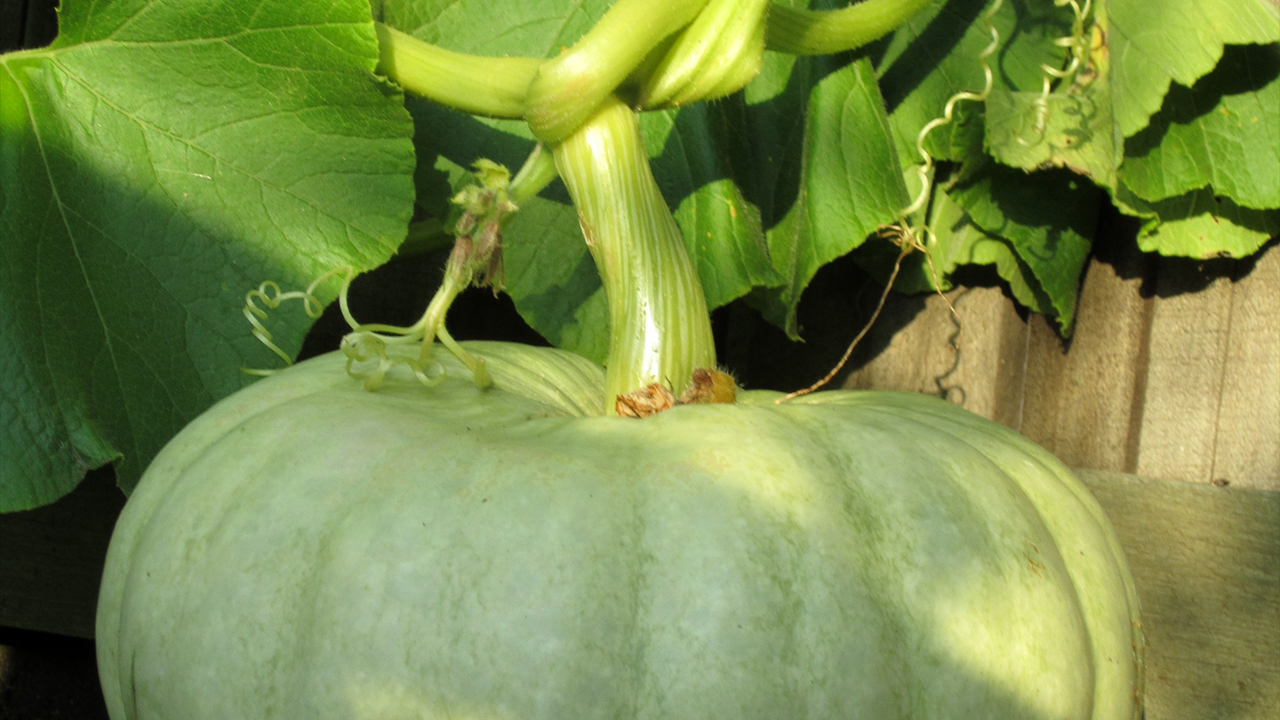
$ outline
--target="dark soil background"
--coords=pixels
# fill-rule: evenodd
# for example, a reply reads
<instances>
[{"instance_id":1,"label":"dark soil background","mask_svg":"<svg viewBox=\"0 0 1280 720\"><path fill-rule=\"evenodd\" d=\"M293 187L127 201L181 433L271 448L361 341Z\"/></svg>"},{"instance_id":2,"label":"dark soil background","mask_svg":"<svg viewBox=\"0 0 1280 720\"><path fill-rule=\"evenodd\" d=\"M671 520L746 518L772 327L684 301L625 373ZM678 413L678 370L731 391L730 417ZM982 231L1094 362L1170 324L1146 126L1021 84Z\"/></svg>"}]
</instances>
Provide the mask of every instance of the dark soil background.
<instances>
[{"instance_id":1,"label":"dark soil background","mask_svg":"<svg viewBox=\"0 0 1280 720\"><path fill-rule=\"evenodd\" d=\"M8 628L0 628L0 720L104 720L108 717L98 682L93 641Z\"/></svg>"}]
</instances>

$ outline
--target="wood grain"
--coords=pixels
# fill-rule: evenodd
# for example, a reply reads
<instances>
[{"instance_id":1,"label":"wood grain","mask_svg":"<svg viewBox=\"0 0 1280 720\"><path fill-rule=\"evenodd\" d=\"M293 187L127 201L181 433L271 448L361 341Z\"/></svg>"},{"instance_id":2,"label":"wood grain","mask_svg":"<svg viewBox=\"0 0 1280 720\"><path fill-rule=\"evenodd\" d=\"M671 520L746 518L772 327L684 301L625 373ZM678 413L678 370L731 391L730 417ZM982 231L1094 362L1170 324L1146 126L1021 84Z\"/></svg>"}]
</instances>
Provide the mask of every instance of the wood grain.
<instances>
[{"instance_id":1,"label":"wood grain","mask_svg":"<svg viewBox=\"0 0 1280 720\"><path fill-rule=\"evenodd\" d=\"M1137 428L1141 427L1147 363L1147 344L1153 300L1142 294L1143 260L1135 251L1107 262L1093 261L1086 269L1080 293L1077 318L1072 336L1065 341L1042 316L1030 316L1027 325L1027 380L1022 391L1023 423L1010 425L1055 454L1068 465L1131 473L1135 467Z\"/></svg>"},{"instance_id":2,"label":"wood grain","mask_svg":"<svg viewBox=\"0 0 1280 720\"><path fill-rule=\"evenodd\" d=\"M1019 317L1012 301L995 288L975 288L948 293L962 318L955 352L956 325L941 298L893 298L883 317L891 334L880 341L878 354L862 361L844 380L843 387L898 389L943 396L974 412L1018 430L1073 466L1206 483L1225 480L1235 486L1280 490L1280 247L1276 243L1252 260L1199 262L1148 257L1135 253L1092 261L1085 272L1074 334L1065 341L1041 316ZM900 324L894 322L902 307L912 314Z\"/></svg>"},{"instance_id":3,"label":"wood grain","mask_svg":"<svg viewBox=\"0 0 1280 720\"><path fill-rule=\"evenodd\" d=\"M1146 720L1273 720L1280 716L1280 492L1154 479L1082 470L1079 474L1109 515L1129 559L1139 593L1147 651Z\"/></svg>"}]
</instances>

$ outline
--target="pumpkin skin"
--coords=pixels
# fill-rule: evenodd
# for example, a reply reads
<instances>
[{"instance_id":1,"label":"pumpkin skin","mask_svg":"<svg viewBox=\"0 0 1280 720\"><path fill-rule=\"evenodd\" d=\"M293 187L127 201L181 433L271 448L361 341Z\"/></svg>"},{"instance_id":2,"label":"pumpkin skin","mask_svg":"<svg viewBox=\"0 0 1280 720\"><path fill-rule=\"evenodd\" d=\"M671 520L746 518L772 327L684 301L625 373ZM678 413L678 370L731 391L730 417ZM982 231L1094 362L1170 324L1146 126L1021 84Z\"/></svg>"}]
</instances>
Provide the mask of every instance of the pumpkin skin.
<instances>
[{"instance_id":1,"label":"pumpkin skin","mask_svg":"<svg viewBox=\"0 0 1280 720\"><path fill-rule=\"evenodd\" d=\"M1100 508L1061 464L1025 438L941 401L903 393L832 391L774 405L772 393L746 392L737 405L683 406L642 421L590 416L603 406L603 373L568 353L499 343L467 344L487 359L496 387L479 391L461 365L439 353L450 378L430 389L394 371L374 394L344 374L338 354L307 361L223 400L178 435L154 461L127 504L111 542L96 621L100 675L112 719L131 719L712 718L1007 718L1120 720L1140 716L1142 663L1136 596L1122 552Z\"/></svg>"}]
</instances>

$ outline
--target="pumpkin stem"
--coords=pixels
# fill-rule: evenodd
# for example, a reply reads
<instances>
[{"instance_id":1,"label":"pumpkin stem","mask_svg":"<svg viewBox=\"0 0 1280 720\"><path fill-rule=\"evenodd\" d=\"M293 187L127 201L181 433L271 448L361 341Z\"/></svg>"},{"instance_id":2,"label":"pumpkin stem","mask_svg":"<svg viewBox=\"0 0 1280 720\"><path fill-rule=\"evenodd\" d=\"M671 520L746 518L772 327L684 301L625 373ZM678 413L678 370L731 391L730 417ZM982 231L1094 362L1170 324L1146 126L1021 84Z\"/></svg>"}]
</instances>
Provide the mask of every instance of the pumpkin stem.
<instances>
[{"instance_id":1,"label":"pumpkin stem","mask_svg":"<svg viewBox=\"0 0 1280 720\"><path fill-rule=\"evenodd\" d=\"M552 148L557 168L576 205L583 234L603 282L610 317L610 346L606 368L606 413L615 414L618 396L655 384L669 388L686 388L696 368L715 368L715 351L707 306L698 276L685 247L683 236L656 184L640 136L635 112L612 97L585 125Z\"/></svg>"}]
</instances>

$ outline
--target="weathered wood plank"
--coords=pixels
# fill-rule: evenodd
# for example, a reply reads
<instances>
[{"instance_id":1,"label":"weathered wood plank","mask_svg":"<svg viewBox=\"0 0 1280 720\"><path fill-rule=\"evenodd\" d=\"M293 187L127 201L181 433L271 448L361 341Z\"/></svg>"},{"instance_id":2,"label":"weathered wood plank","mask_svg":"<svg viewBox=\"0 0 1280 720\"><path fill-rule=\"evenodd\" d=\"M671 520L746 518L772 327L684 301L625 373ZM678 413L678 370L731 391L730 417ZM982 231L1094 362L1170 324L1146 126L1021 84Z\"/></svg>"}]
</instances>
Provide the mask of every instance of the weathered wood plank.
<instances>
[{"instance_id":1,"label":"weathered wood plank","mask_svg":"<svg viewBox=\"0 0 1280 720\"><path fill-rule=\"evenodd\" d=\"M941 298L893 298L867 340L875 353L855 355L855 368L844 378L843 387L898 389L944 396L969 410L1015 428L1073 466L1206 483L1224 479L1235 485L1280 490L1280 246L1274 244L1260 256L1246 261L1220 260L1205 264L1144 256L1135 251L1091 262L1085 273L1074 334L1066 341L1041 316L1020 319L1011 301L994 288L976 288L948 293L961 317L961 333Z\"/></svg>"},{"instance_id":2,"label":"weathered wood plank","mask_svg":"<svg viewBox=\"0 0 1280 720\"><path fill-rule=\"evenodd\" d=\"M853 369L845 379L843 387L854 389L903 389L945 397L977 414L1011 425L1018 423L1021 408L1020 393L1024 381L1026 325L1012 304L998 288L976 287L950 291L946 297L956 311L955 316L941 296L927 296L911 320L892 332L900 323L890 322L883 328L874 327L871 332L874 341L881 340L885 346L873 360ZM899 313L900 300L895 297L884 311L891 317Z\"/></svg>"},{"instance_id":3,"label":"weathered wood plank","mask_svg":"<svg viewBox=\"0 0 1280 720\"><path fill-rule=\"evenodd\" d=\"M1241 266L1250 271L1234 283L1226 359L1215 433L1214 455L1210 478L1272 479L1277 482L1257 485L1280 490L1280 248L1274 247L1250 268L1247 262Z\"/></svg>"},{"instance_id":4,"label":"weathered wood plank","mask_svg":"<svg viewBox=\"0 0 1280 720\"><path fill-rule=\"evenodd\" d=\"M1186 263L1162 264L1157 288L1168 295L1154 305L1149 340L1149 357L1137 462L1134 470L1137 474L1205 481L1212 479L1218 411L1223 402L1223 383L1232 324L1233 283L1229 277L1217 277L1197 293L1176 293L1175 289L1195 282L1197 272Z\"/></svg>"},{"instance_id":5,"label":"weathered wood plank","mask_svg":"<svg viewBox=\"0 0 1280 720\"><path fill-rule=\"evenodd\" d=\"M1135 465L1137 430L1140 425L1152 300L1141 295L1145 259L1134 250L1105 262L1096 260L1088 265L1081 288L1074 332L1065 342L1043 317L1033 316L1028 319L1027 376L1022 392L1022 423L1009 425L1054 453L1068 465L1131 473Z\"/></svg>"},{"instance_id":6,"label":"weathered wood plank","mask_svg":"<svg viewBox=\"0 0 1280 720\"><path fill-rule=\"evenodd\" d=\"M1146 720L1272 720L1280 716L1280 492L1143 478L1081 470L1080 475L1110 516L1127 554L1140 596L1147 651Z\"/></svg>"}]
</instances>

